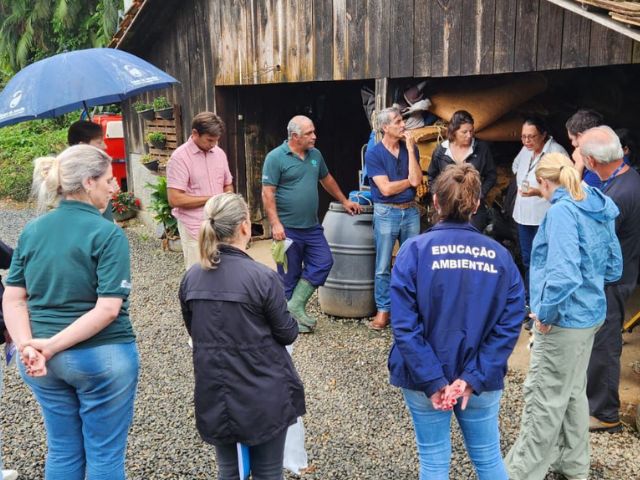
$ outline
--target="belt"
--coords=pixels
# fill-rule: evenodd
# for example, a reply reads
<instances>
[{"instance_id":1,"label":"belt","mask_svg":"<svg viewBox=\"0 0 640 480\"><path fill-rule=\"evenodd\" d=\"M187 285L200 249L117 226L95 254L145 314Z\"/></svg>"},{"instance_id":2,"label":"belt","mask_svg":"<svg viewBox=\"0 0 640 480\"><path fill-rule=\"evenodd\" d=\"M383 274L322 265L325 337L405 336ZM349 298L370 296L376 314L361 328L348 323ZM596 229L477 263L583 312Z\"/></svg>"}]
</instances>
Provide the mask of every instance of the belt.
<instances>
[{"instance_id":1,"label":"belt","mask_svg":"<svg viewBox=\"0 0 640 480\"><path fill-rule=\"evenodd\" d=\"M406 209L411 208L416 206L416 202L414 201L408 201L410 202L398 203L381 203L381 205L389 206L389 207L401 209Z\"/></svg>"}]
</instances>

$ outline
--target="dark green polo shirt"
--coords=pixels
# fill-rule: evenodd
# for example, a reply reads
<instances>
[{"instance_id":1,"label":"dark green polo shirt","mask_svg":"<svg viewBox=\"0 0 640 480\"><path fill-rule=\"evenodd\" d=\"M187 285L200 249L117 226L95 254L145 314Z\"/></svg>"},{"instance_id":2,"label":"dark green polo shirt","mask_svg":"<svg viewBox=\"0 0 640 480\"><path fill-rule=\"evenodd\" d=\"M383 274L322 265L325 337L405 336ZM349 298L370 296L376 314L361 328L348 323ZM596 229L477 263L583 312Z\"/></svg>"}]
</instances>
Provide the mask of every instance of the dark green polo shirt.
<instances>
[{"instance_id":1,"label":"dark green polo shirt","mask_svg":"<svg viewBox=\"0 0 640 480\"><path fill-rule=\"evenodd\" d=\"M317 212L318 208L318 181L326 177L329 173L322 155L318 149L313 148L306 152L304 160L293 153L286 142L267 154L263 167L262 184L276 187L276 206L278 215L282 224L289 228L309 228L315 226L319 223Z\"/></svg>"},{"instance_id":2,"label":"dark green polo shirt","mask_svg":"<svg viewBox=\"0 0 640 480\"><path fill-rule=\"evenodd\" d=\"M131 287L128 240L120 227L104 219L96 208L86 203L75 201L62 201L56 209L28 223L21 235L14 253L6 284L26 288L33 338L50 338L95 307L98 297L115 297L124 299L118 318L96 335L72 348L81 348L116 343L127 343L135 340L128 313L128 297Z\"/></svg>"}]
</instances>

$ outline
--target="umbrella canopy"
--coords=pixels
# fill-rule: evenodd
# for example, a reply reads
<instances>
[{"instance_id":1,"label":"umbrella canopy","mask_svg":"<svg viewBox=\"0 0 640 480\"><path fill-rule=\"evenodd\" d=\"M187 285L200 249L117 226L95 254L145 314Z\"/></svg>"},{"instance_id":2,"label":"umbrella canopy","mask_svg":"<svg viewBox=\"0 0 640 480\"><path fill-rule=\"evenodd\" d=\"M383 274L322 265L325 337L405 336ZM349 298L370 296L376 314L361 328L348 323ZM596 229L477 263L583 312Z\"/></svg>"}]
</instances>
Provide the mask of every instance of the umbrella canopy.
<instances>
[{"instance_id":1,"label":"umbrella canopy","mask_svg":"<svg viewBox=\"0 0 640 480\"><path fill-rule=\"evenodd\" d=\"M124 51L107 48L95 48L59 54L34 63L24 68L14 76L0 94L0 127L29 120L55 117L82 108L119 102L143 92L167 87L179 81L146 61Z\"/></svg>"}]
</instances>

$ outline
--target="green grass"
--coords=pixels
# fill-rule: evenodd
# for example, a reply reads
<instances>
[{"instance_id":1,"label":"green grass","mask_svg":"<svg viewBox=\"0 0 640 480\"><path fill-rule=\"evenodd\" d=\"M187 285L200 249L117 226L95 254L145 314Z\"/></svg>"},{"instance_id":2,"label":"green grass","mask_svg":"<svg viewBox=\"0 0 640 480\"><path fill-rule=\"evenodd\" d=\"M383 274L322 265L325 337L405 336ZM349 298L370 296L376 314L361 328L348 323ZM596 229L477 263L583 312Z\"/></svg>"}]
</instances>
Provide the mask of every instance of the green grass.
<instances>
[{"instance_id":1,"label":"green grass","mask_svg":"<svg viewBox=\"0 0 640 480\"><path fill-rule=\"evenodd\" d=\"M0 128L0 197L8 197L18 201L24 201L28 199L32 177L34 159L42 156L55 155L64 149L66 144L67 129L71 121L64 117L61 119L24 122L16 125ZM71 115L67 118L78 118Z\"/></svg>"}]
</instances>

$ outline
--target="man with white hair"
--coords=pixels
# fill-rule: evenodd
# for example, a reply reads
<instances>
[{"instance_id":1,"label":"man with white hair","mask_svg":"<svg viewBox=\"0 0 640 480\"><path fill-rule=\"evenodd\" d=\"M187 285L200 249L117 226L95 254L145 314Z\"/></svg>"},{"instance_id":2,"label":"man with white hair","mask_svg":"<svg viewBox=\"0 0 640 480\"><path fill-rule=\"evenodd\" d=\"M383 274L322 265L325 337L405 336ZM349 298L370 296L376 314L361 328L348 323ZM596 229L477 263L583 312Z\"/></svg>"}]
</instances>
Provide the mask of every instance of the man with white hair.
<instances>
[{"instance_id":1,"label":"man with white hair","mask_svg":"<svg viewBox=\"0 0 640 480\"><path fill-rule=\"evenodd\" d=\"M620 403L618 391L620 375L620 358L622 351L622 340L621 331L624 319L625 303L635 288L638 276L640 257L640 175L623 162L623 150L618 137L610 127L603 125L586 130L578 139L578 147L586 168L597 174L601 181L601 190L614 201L621 212L616 221L616 233L621 245L623 260L623 275L617 282L606 285L607 311L605 322L595 336L588 372L587 392L590 412L590 430L614 432L621 429L619 413Z\"/></svg>"},{"instance_id":2,"label":"man with white hair","mask_svg":"<svg viewBox=\"0 0 640 480\"><path fill-rule=\"evenodd\" d=\"M335 180L329 172L322 155L315 147L316 136L314 123L308 118L299 114L290 120L287 127L288 137L283 143L268 153L263 166L262 187L262 200L272 231L274 241L289 239L293 242L286 251L287 272L280 263L277 267L284 284L289 310L297 322L301 333L311 333L316 325L316 319L306 313L306 305L316 288L324 284L333 264L333 259L318 218L318 181L328 193L341 203L349 214L360 213L360 206L346 198Z\"/></svg>"}]
</instances>

